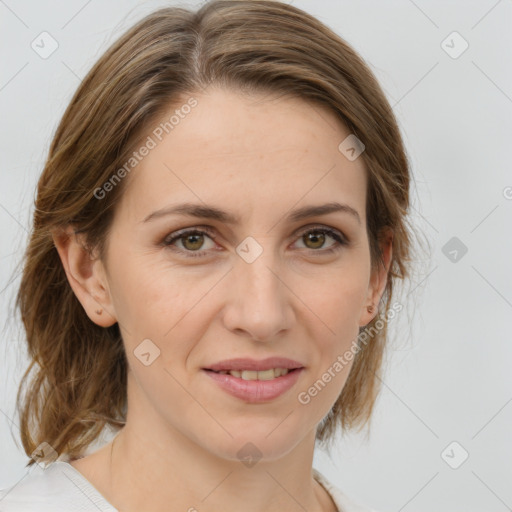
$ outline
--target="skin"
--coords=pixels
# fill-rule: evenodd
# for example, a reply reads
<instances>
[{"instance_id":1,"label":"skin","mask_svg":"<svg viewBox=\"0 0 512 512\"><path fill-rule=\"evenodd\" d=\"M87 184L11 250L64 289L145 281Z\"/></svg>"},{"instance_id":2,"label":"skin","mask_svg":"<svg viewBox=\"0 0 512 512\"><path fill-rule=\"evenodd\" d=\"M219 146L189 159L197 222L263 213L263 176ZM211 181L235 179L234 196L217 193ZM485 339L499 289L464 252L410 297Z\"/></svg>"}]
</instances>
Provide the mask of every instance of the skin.
<instances>
[{"instance_id":1,"label":"skin","mask_svg":"<svg viewBox=\"0 0 512 512\"><path fill-rule=\"evenodd\" d=\"M330 111L298 99L281 98L210 88L207 93L194 94L199 104L142 161L131 174L116 212L105 261L89 257L77 236L53 236L71 286L92 321L105 327L119 321L129 364L127 422L114 441L94 453L71 463L121 512L212 510L255 512L337 510L329 496L311 474L316 429L341 393L352 363L348 364L305 406L297 400L299 392L307 390L352 345L361 327L369 323L375 313L368 313L367 306L377 304L384 290L391 257L391 234L382 243L383 263L372 273L365 214L366 174L362 157L350 162L337 148L350 133ZM277 399L261 404L251 404L227 394L200 370L207 365L233 357L264 358L275 355L298 359L306 367L295 386ZM240 217L240 224L230 225L213 220L171 215L143 223L151 212L182 202L214 205ZM320 205L334 201L348 204L358 212L361 222L348 213L338 212L291 222L283 219L290 210L309 205ZM182 238L167 248L161 242L175 231L209 225L215 236L205 235L203 242ZM348 245L340 245L327 234L323 243L302 236L310 227L332 227L349 239ZM247 263L235 250L248 235L254 238L264 251L253 263ZM161 354L147 367L133 353L142 340L150 338ZM263 457L251 468L241 463L236 453L249 441L257 446ZM186 251L205 250L208 255L192 258L171 249ZM333 245L340 248L332 254L324 252Z\"/></svg>"}]
</instances>

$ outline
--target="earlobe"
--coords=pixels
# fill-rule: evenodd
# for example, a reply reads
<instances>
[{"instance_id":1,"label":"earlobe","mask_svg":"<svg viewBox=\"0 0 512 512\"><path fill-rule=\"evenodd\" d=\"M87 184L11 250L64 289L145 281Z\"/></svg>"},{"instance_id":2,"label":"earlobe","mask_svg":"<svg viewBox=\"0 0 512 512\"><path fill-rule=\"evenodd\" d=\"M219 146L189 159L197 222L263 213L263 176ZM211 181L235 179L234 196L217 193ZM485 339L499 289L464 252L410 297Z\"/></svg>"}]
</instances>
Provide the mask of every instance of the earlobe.
<instances>
[{"instance_id":1,"label":"earlobe","mask_svg":"<svg viewBox=\"0 0 512 512\"><path fill-rule=\"evenodd\" d=\"M117 322L111 298L104 266L100 259L94 256L85 246L83 236L75 233L73 228L69 226L64 230L52 233L53 239L69 283L73 291L91 320L98 325L104 327L109 327Z\"/></svg>"},{"instance_id":2,"label":"earlobe","mask_svg":"<svg viewBox=\"0 0 512 512\"><path fill-rule=\"evenodd\" d=\"M364 309L362 312L359 325L364 326L370 323L378 311L378 305L385 290L388 279L388 275L392 259L392 254L393 232L388 226L382 230L379 242L379 246L381 255L376 268L373 269L368 290L367 299Z\"/></svg>"}]
</instances>

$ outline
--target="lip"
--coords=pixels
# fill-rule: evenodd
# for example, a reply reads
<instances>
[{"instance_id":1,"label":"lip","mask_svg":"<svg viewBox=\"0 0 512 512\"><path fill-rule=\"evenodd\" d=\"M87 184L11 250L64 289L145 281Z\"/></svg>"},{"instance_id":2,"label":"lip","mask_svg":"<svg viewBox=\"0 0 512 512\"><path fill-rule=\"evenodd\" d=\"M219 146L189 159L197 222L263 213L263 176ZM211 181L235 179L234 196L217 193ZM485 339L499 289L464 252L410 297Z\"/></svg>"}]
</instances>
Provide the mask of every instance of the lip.
<instances>
[{"instance_id":1,"label":"lip","mask_svg":"<svg viewBox=\"0 0 512 512\"><path fill-rule=\"evenodd\" d=\"M304 368L303 364L297 361L282 357L270 357L262 360L258 360L247 358L238 358L221 361L204 368L203 370L223 371L238 370L264 371L274 368L297 369Z\"/></svg>"},{"instance_id":2,"label":"lip","mask_svg":"<svg viewBox=\"0 0 512 512\"><path fill-rule=\"evenodd\" d=\"M202 372L216 382L223 391L237 398L250 403L259 403L272 401L291 389L295 384L305 368L301 367L291 371L287 374L268 381L261 380L253 380L249 381L227 374L222 374L206 369L202 369ZM277 364L277 366L270 366L270 368L279 367L284 367ZM260 360L259 365L264 364ZM268 363L264 363L268 368ZM232 370L237 368L228 368ZM243 369L250 369L246 367Z\"/></svg>"}]
</instances>

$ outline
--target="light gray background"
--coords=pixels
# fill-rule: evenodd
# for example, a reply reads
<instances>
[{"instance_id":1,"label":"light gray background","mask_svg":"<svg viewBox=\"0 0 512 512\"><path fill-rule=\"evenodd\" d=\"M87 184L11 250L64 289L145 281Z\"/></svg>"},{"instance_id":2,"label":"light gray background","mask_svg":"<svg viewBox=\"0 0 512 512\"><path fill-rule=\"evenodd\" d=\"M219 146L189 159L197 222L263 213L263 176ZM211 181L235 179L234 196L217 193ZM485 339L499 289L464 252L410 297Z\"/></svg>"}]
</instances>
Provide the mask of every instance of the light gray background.
<instances>
[{"instance_id":1,"label":"light gray background","mask_svg":"<svg viewBox=\"0 0 512 512\"><path fill-rule=\"evenodd\" d=\"M512 311L511 248L512 180L510 153L512 130L512 1L365 1L293 0L293 4L308 11L333 28L362 54L378 77L399 119L414 173L414 221L431 243L431 260L426 255L407 299L412 315L401 315L394 323L395 340L369 437L353 434L341 439L330 457L317 451L315 466L353 498L380 511L446 512L455 510L497 512L512 510L512 424L511 337L509 323ZM12 319L12 301L19 279L16 269L29 230L35 187L55 128L74 91L92 64L118 35L149 11L175 2L100 0L44 1L0 0L1 73L0 77L1 131L0 204L0 322ZM12 486L24 473L25 459L18 440L14 395L27 362L18 320L13 320L2 331L0 418L1 461L0 487ZM33 40L44 30L57 40L59 48L45 60L30 47ZM440 44L455 30L469 43L469 48L457 58L450 57ZM454 263L441 250L455 236L469 249ZM458 469L452 469L444 459L456 464L464 449L470 456ZM452 37L446 41L456 53L461 43ZM441 454L453 440L460 444L442 458Z\"/></svg>"}]
</instances>

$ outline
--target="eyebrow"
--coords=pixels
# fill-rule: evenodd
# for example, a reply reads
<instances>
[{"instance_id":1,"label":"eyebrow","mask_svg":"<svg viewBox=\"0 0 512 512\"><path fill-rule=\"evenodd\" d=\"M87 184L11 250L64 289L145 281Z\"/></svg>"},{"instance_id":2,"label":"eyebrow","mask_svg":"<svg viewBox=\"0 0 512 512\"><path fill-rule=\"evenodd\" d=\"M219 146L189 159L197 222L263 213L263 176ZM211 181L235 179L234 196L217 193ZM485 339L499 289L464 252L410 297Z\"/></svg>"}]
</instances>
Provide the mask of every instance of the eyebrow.
<instances>
[{"instance_id":1,"label":"eyebrow","mask_svg":"<svg viewBox=\"0 0 512 512\"><path fill-rule=\"evenodd\" d=\"M148 222L164 216L176 214L200 218L206 218L218 221L227 224L238 224L240 219L235 215L213 206L190 203L185 203L160 209L148 215L143 222ZM295 222L311 217L325 215L332 213L339 212L350 214L360 225L361 221L358 211L346 204L335 202L331 202L323 205L305 206L292 211L286 216L286 221Z\"/></svg>"}]
</instances>

